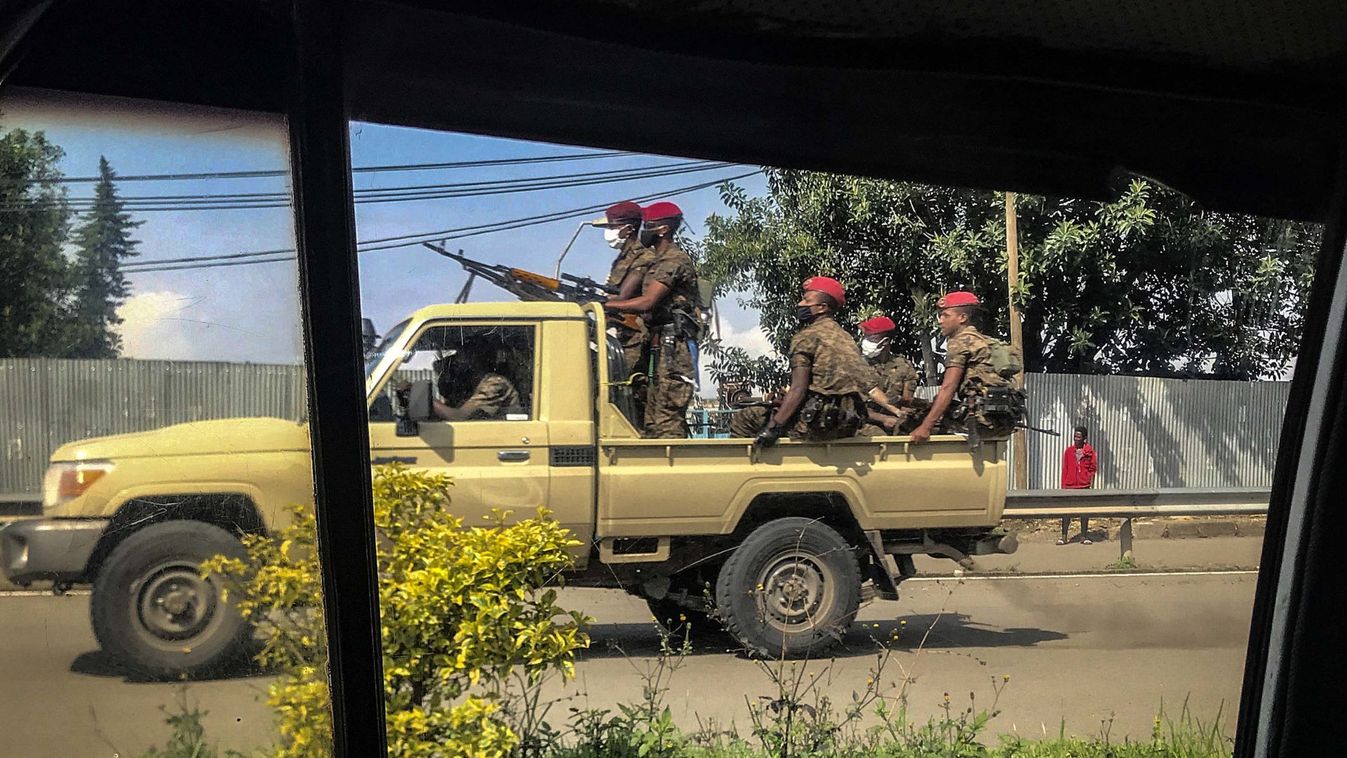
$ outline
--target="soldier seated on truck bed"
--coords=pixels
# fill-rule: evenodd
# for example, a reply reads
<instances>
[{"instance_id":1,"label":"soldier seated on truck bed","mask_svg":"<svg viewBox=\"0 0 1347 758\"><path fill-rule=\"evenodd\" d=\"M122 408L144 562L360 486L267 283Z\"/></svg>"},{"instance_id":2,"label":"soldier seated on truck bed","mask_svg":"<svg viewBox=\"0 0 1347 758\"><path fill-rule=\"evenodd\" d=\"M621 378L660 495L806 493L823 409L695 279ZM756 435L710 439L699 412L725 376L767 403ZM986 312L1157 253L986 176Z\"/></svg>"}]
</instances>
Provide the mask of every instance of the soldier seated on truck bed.
<instances>
[{"instance_id":1,"label":"soldier seated on truck bed","mask_svg":"<svg viewBox=\"0 0 1347 758\"><path fill-rule=\"evenodd\" d=\"M802 297L797 307L797 314L802 326L792 339L790 350L791 383L775 412L761 406L741 410L732 425L736 431L758 426L755 445L772 446L784 433L795 439L822 441L856 435L867 415L866 402L867 396L895 412L880 388L878 375L860 354L855 342L834 319L834 315L845 302L845 291L840 283L828 277L812 277L804 283Z\"/></svg>"},{"instance_id":2,"label":"soldier seated on truck bed","mask_svg":"<svg viewBox=\"0 0 1347 758\"><path fill-rule=\"evenodd\" d=\"M913 442L925 442L938 427L946 431L961 431L967 434L971 446L984 437L1006 437L1024 422L1025 395L1014 384L1014 378L1023 371L1021 356L1017 350L979 331L975 323L983 305L974 293L954 290L942 296L937 303L939 329L947 341L945 370L940 389L921 424L911 434Z\"/></svg>"},{"instance_id":3,"label":"soldier seated on truck bed","mask_svg":"<svg viewBox=\"0 0 1347 758\"><path fill-rule=\"evenodd\" d=\"M436 361L437 386L444 401L433 399L433 406L436 416L447 421L504 419L508 409L521 405L521 397L513 382L502 373L498 373L500 357L496 347L478 343L465 343L464 349L448 357Z\"/></svg>"}]
</instances>

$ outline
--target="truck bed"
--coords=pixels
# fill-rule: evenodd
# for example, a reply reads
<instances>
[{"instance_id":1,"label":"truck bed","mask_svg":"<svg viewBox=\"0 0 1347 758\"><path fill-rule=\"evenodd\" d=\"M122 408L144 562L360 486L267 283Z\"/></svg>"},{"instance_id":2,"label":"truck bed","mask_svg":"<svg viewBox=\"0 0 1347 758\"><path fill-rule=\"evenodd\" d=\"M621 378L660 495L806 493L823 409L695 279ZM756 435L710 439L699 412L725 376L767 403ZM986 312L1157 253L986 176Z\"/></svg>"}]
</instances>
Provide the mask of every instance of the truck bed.
<instances>
[{"instance_id":1,"label":"truck bed","mask_svg":"<svg viewBox=\"0 0 1347 758\"><path fill-rule=\"evenodd\" d=\"M772 448L757 451L748 439L685 440L609 439L599 442L598 538L729 534L756 498L782 494L825 493L845 498L863 530L893 530L997 526L1001 519L1006 491L1006 440L986 440L973 452L963 436L943 435L915 445L906 437L851 438L824 443L783 440Z\"/></svg>"}]
</instances>

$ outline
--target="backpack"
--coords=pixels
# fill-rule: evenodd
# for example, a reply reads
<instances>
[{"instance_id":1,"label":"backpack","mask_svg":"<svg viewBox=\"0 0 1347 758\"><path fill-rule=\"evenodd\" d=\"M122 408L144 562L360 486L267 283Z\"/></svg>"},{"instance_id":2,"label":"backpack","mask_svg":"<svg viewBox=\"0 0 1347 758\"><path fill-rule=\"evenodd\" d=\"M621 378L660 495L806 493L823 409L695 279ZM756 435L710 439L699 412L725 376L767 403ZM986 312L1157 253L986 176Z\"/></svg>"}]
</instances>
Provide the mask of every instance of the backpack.
<instances>
[{"instance_id":1,"label":"backpack","mask_svg":"<svg viewBox=\"0 0 1347 758\"><path fill-rule=\"evenodd\" d=\"M1019 374L1023 372L1023 361L1021 351L1005 342L991 337L986 337L990 350L990 361L992 370L998 375L1004 379L1010 380Z\"/></svg>"}]
</instances>

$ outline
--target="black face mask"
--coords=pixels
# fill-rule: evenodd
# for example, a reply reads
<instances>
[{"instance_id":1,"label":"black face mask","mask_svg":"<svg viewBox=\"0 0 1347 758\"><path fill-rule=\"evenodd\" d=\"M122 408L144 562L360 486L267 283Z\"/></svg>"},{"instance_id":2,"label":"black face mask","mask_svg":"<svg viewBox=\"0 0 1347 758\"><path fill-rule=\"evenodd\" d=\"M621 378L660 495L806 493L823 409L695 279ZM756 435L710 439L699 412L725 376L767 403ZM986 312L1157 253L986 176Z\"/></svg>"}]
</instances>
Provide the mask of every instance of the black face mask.
<instances>
[{"instance_id":1,"label":"black face mask","mask_svg":"<svg viewBox=\"0 0 1347 758\"><path fill-rule=\"evenodd\" d=\"M656 244L660 237L658 233L651 231L641 230L639 239L641 244L646 247L652 247Z\"/></svg>"},{"instance_id":2,"label":"black face mask","mask_svg":"<svg viewBox=\"0 0 1347 758\"><path fill-rule=\"evenodd\" d=\"M801 305L803 306L797 306L797 319L803 323L808 323L813 321L815 317L813 310L813 306Z\"/></svg>"}]
</instances>

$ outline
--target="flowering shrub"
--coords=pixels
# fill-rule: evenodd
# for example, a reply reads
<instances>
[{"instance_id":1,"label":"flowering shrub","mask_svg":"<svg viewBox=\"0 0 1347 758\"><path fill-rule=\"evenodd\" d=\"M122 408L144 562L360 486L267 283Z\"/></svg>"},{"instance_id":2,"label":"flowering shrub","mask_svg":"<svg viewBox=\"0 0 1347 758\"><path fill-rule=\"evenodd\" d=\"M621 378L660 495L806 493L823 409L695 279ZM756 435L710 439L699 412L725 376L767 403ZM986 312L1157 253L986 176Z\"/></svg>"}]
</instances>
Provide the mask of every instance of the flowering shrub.
<instances>
[{"instance_id":1,"label":"flowering shrub","mask_svg":"<svg viewBox=\"0 0 1347 758\"><path fill-rule=\"evenodd\" d=\"M556 590L547 588L572 562L566 550L579 544L542 509L536 518L509 525L499 512L490 526L467 528L448 510L451 479L396 465L376 468L373 487L389 756L409 757L454 755L505 756L521 739L503 711L510 681L536 687L550 673L572 676L575 652L589 645L582 614L558 607ZM247 559L213 558L202 569L226 577L226 591L265 641L256 660L282 674L270 687L268 703L276 713L280 741L273 753L278 758L303 758L330 755L331 727L320 579L313 514L296 506L292 523L274 535L246 537Z\"/></svg>"}]
</instances>

